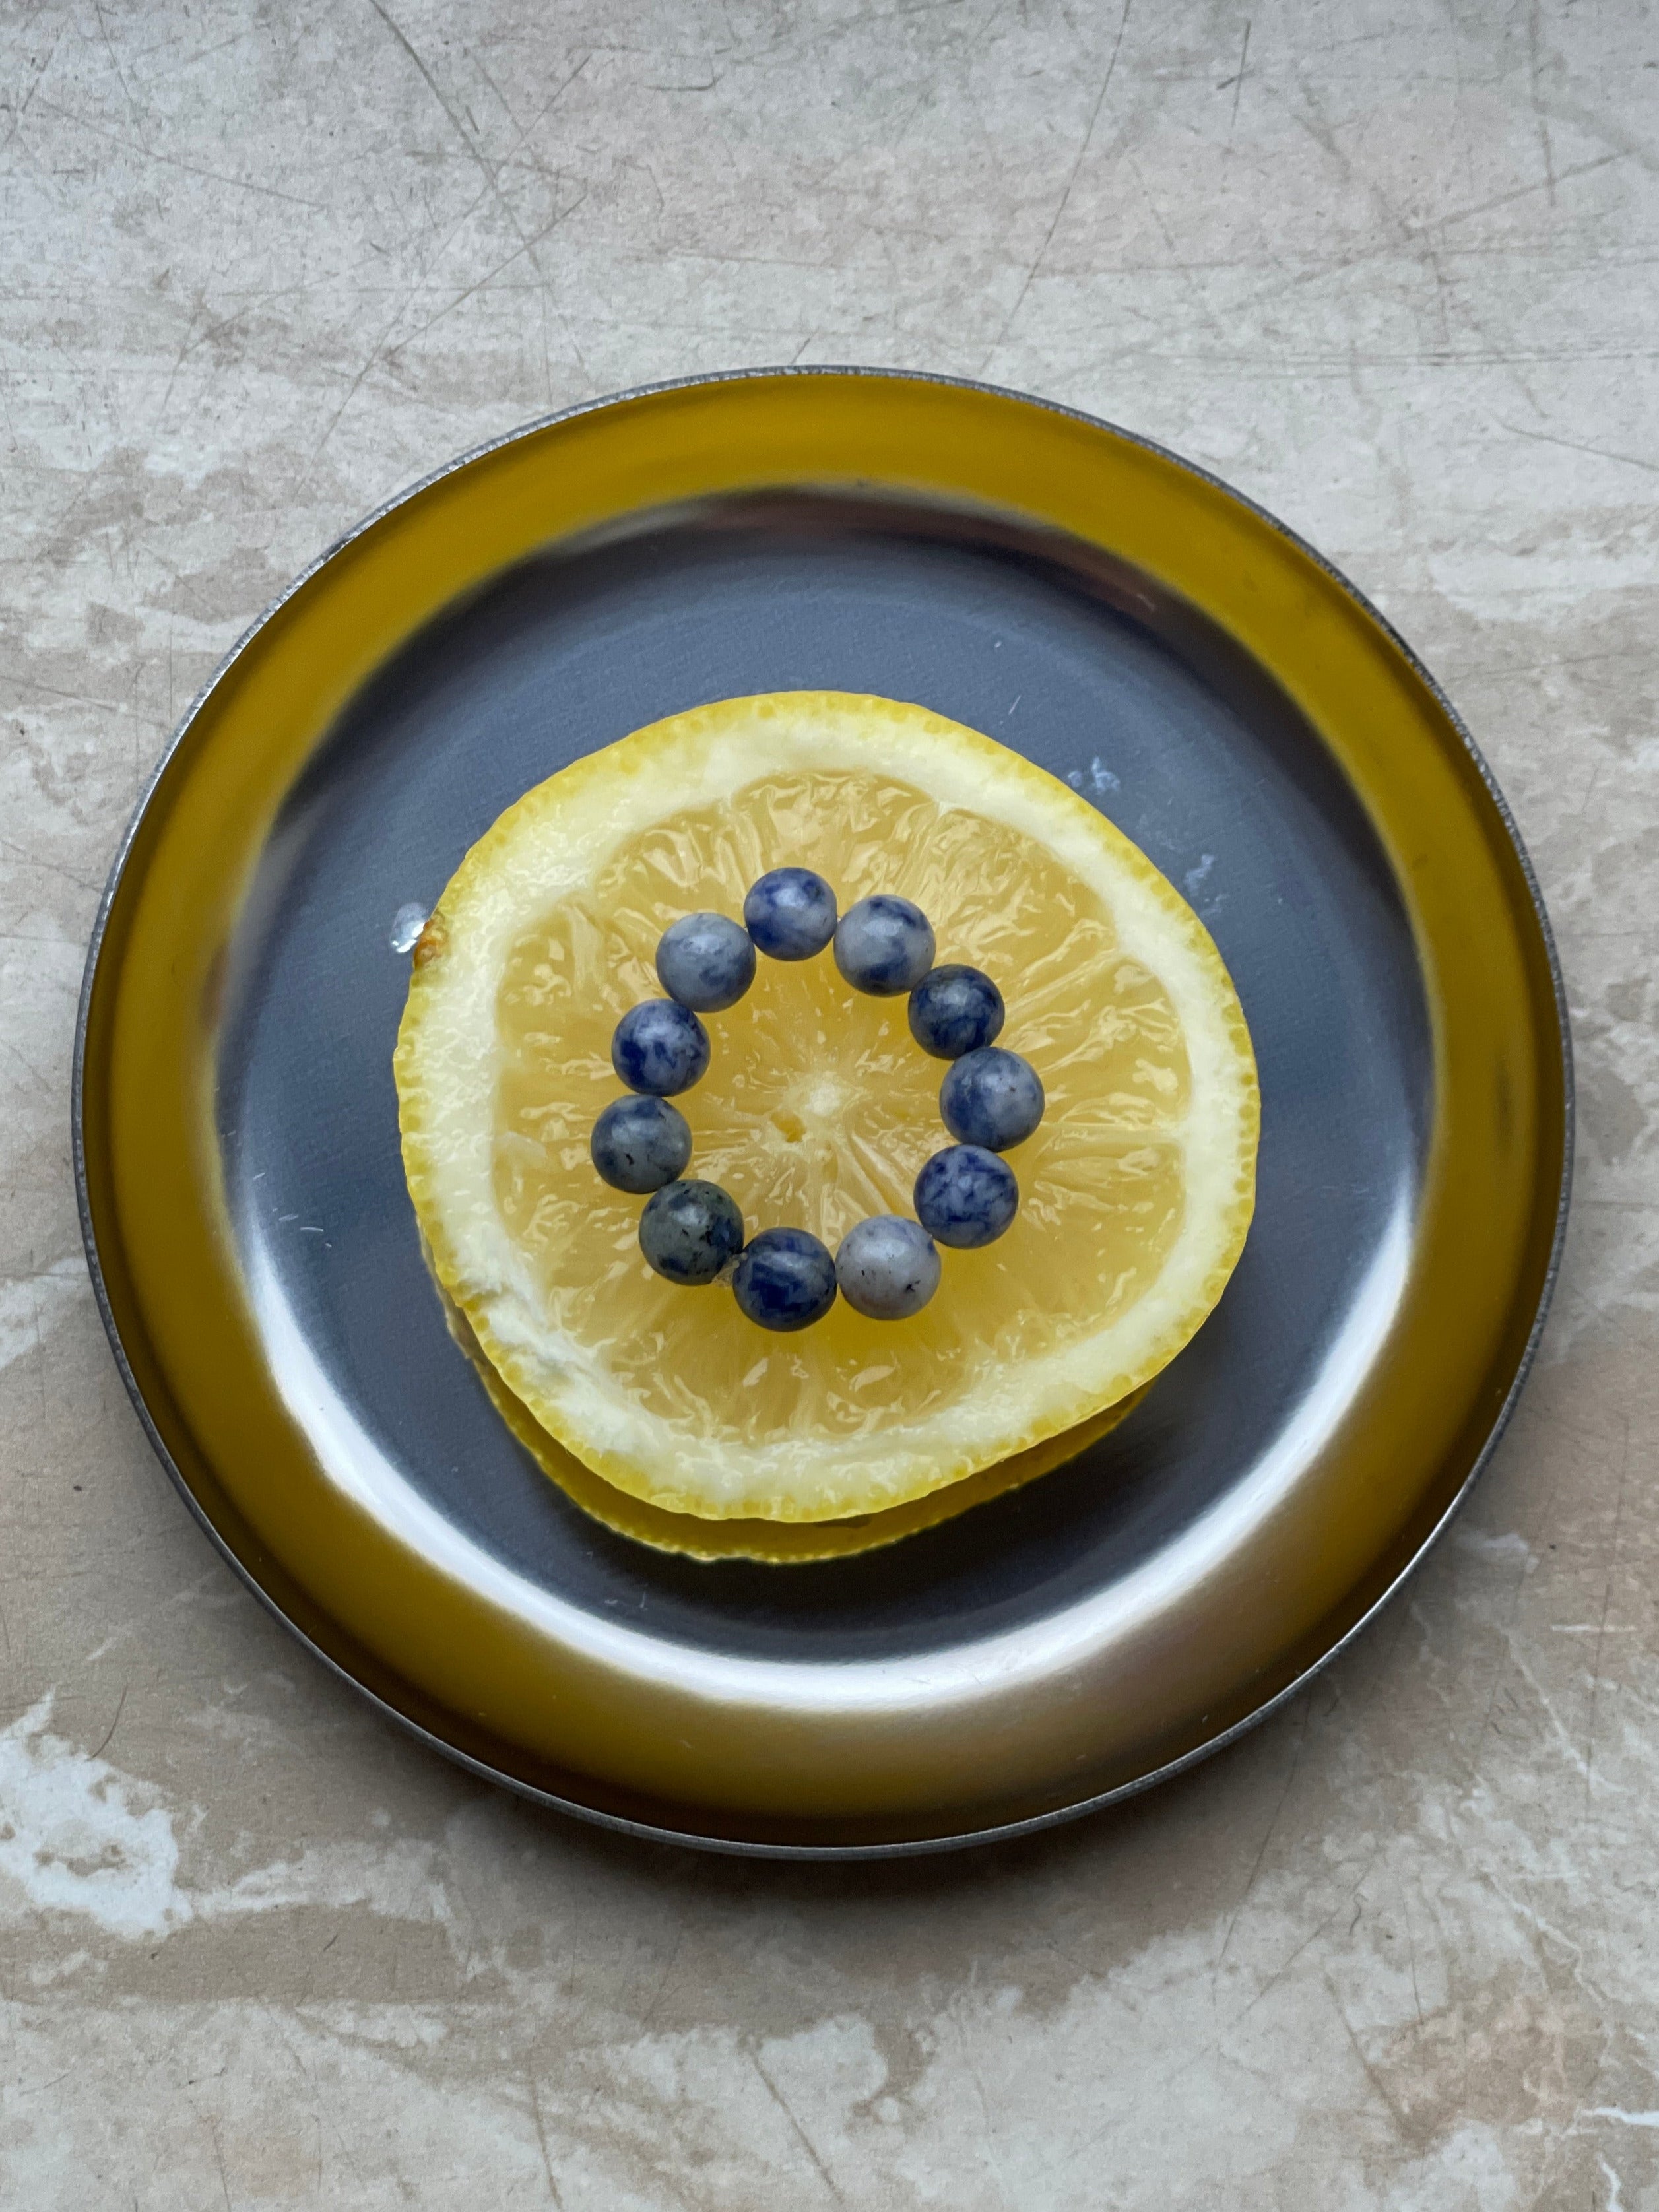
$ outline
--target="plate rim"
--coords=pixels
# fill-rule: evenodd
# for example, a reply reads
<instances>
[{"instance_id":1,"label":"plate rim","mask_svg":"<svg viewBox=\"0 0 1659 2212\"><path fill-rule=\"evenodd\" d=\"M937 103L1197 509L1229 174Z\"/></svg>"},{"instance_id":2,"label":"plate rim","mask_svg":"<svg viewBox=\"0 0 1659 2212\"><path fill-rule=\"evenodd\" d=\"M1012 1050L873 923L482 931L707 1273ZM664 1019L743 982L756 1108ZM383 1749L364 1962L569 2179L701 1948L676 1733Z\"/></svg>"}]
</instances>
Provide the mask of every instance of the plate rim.
<instances>
[{"instance_id":1,"label":"plate rim","mask_svg":"<svg viewBox=\"0 0 1659 2212\"><path fill-rule=\"evenodd\" d=\"M1534 1363L1559 1276L1573 1182L1576 1121L1575 1070L1565 984L1554 933L1528 850L1492 770L1447 693L1400 631L1342 569L1277 514L1216 473L1150 437L1081 409L1007 386L919 369L819 363L751 366L659 380L588 398L527 421L462 451L392 495L329 543L276 593L232 643L189 703L141 787L111 865L88 940L76 1017L70 1091L71 1156L82 1242L96 1306L118 1370L149 1443L199 1527L245 1586L314 1659L405 1733L466 1771L544 1808L644 1840L732 1856L790 1861L860 1861L921 1856L1012 1840L1082 1819L1185 1772L1237 1741L1300 1693L1361 1635L1411 1581L1464 1505L1501 1441ZM934 1837L863 1843L813 1844L726 1837L639 1820L542 1789L465 1751L393 1705L324 1648L289 1614L212 1522L166 1443L127 1356L103 1273L90 1198L85 1124L86 1060L94 984L110 919L144 820L173 761L210 696L276 615L331 561L392 514L452 475L507 447L586 415L687 389L787 378L903 381L994 397L1073 421L1150 453L1220 492L1312 562L1381 633L1432 696L1478 775L1518 865L1550 975L1560 1053L1562 1152L1551 1242L1533 1318L1511 1381L1463 1480L1407 1561L1348 1628L1288 1682L1241 1719L1173 1759L1098 1794L1017 1820Z\"/></svg>"}]
</instances>

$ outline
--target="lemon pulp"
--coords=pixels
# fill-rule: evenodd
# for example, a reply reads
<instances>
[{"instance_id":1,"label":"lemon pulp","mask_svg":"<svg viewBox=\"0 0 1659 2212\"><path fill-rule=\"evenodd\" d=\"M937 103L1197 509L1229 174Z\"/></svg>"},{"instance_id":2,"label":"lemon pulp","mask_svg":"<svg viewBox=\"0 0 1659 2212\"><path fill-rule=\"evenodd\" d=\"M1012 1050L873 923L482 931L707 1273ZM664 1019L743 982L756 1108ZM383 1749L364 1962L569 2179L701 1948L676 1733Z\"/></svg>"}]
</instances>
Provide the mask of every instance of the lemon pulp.
<instances>
[{"instance_id":1,"label":"lemon pulp","mask_svg":"<svg viewBox=\"0 0 1659 2212\"><path fill-rule=\"evenodd\" d=\"M464 864L421 945L398 1059L410 1183L441 1277L512 1390L566 1448L613 1485L671 1511L811 1522L878 1510L923 1495L1087 1420L1165 1364L1218 1296L1249 1225L1256 1121L1254 1066L1232 987L1201 925L1136 850L1079 798L1007 750L920 708L834 695L775 695L677 716L567 770L511 809ZM934 923L940 961L968 961L997 980L1009 1010L1001 1042L1032 1060L1048 1097L1040 1131L1010 1156L1022 1193L1013 1228L981 1252L946 1252L941 1288L923 1312L900 1324L870 1322L840 1302L813 1329L780 1338L749 1323L723 1286L690 1291L657 1279L637 1249L638 1202L606 1188L587 1155L592 1121L619 1089L609 1061L610 1033L629 1005L659 994L652 955L667 923L701 908L738 915L749 884L781 865L812 866L834 884L843 907L877 890L911 897ZM871 1000L844 984L828 954L803 963L763 962L748 997L707 1022L714 1047L708 1074L678 1102L694 1132L693 1174L723 1183L742 1206L747 1231L793 1224L835 1245L866 1214L908 1212L915 1175L942 1144L937 1062L912 1042L902 1000Z\"/></svg>"},{"instance_id":2,"label":"lemon pulp","mask_svg":"<svg viewBox=\"0 0 1659 2212\"><path fill-rule=\"evenodd\" d=\"M1162 986L1115 944L1109 917L1033 841L981 816L941 820L921 791L877 772L771 777L629 842L585 895L541 917L514 943L496 1001L502 1061L495 1104L495 1197L551 1315L605 1340L607 1367L644 1410L670 1425L716 1413L723 1430L753 1445L793 1426L830 1436L867 1433L969 1395L986 1364L1014 1365L1097 1327L1152 1279L1182 1216L1182 1158L1169 1136L1184 1117L1191 1086L1181 1031ZM875 889L899 891L936 918L940 958L967 961L1001 981L1010 1014L1003 1038L1041 1069L1048 1105L1038 1133L1010 1157L1022 1187L1021 1213L995 1246L945 1256L946 1279L930 1306L907 1325L872 1322L840 1301L809 1334L779 1339L756 1329L726 1292L680 1290L651 1273L636 1246L639 1205L599 1184L587 1154L588 1131L618 1086L609 1060L611 1031L630 1004L659 993L650 957L665 925L695 903L735 914L755 877L801 853L851 901ZM866 1215L910 1212L912 1185L926 1158L948 1142L937 1102L943 1067L909 1037L903 1000L872 1000L846 985L829 956L796 963L763 960L747 998L708 1024L715 1048L708 1075L678 1102L694 1132L693 1173L723 1184L742 1206L747 1231L803 1225L834 1248Z\"/></svg>"}]
</instances>

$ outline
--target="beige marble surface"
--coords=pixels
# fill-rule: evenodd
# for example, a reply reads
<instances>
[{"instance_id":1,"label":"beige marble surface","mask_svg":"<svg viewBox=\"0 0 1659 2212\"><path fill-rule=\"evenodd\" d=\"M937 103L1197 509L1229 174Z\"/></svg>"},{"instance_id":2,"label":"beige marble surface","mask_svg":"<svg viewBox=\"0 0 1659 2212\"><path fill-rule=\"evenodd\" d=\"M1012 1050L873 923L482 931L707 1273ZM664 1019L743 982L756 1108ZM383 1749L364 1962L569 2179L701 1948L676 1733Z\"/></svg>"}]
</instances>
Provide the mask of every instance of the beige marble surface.
<instances>
[{"instance_id":1,"label":"beige marble surface","mask_svg":"<svg viewBox=\"0 0 1659 2212\"><path fill-rule=\"evenodd\" d=\"M1304 2208L1659 2208L1659 1615L1656 954L1659 757L1653 714L1659 15L1637 0L339 0L336 6L51 0L0 8L0 358L3 359L0 843L0 2201L34 2212L553 2205L565 2212ZM536 1815L403 1741L304 1657L210 1554L148 1452L105 1349L78 1250L66 1125L72 1010L96 895L137 786L197 684L263 601L343 526L456 449L587 394L693 369L797 359L919 365L1020 385L1108 415L1208 464L1301 528L1379 599L1450 688L1513 801L1559 925L1581 1059L1580 1185L1563 1284L1538 1371L1496 1463L1429 1568L1346 1658L1240 1747L1130 1808L1014 1848L899 1867L777 1868L633 1844Z\"/></svg>"}]
</instances>

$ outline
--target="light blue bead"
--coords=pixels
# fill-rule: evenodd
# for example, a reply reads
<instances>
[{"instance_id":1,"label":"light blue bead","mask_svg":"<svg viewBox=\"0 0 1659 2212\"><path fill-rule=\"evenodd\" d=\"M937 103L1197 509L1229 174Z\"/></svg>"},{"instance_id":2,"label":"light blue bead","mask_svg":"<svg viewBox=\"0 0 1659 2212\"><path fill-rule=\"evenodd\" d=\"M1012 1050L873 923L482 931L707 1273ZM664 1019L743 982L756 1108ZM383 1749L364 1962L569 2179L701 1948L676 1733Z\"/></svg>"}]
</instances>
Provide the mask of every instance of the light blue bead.
<instances>
[{"instance_id":1,"label":"light blue bead","mask_svg":"<svg viewBox=\"0 0 1659 2212\"><path fill-rule=\"evenodd\" d=\"M710 1055L709 1038L697 1016L672 1000L648 1000L631 1009L620 1020L612 1036L611 1061L617 1078L633 1091L659 1097L675 1096L694 1085L707 1070Z\"/></svg>"},{"instance_id":2,"label":"light blue bead","mask_svg":"<svg viewBox=\"0 0 1659 2212\"><path fill-rule=\"evenodd\" d=\"M836 1255L836 1271L842 1295L858 1313L877 1320L904 1320L921 1310L933 1296L941 1277L941 1261L932 1238L919 1222L898 1216L871 1217L858 1223L842 1241Z\"/></svg>"},{"instance_id":3,"label":"light blue bead","mask_svg":"<svg viewBox=\"0 0 1659 2212\"><path fill-rule=\"evenodd\" d=\"M787 963L814 957L829 944L836 928L837 903L835 891L823 878L805 868L786 867L770 872L757 880L745 896L744 922L755 945L769 957Z\"/></svg>"},{"instance_id":4,"label":"light blue bead","mask_svg":"<svg viewBox=\"0 0 1659 2212\"><path fill-rule=\"evenodd\" d=\"M757 963L755 946L747 932L726 916L702 911L677 920L664 933L656 950L655 968L663 988L678 1003L699 1013L724 1010L741 1000L753 981Z\"/></svg>"},{"instance_id":5,"label":"light blue bead","mask_svg":"<svg viewBox=\"0 0 1659 2212\"><path fill-rule=\"evenodd\" d=\"M830 1252L818 1238L799 1228L778 1228L760 1232L745 1248L732 1275L732 1289L740 1310L755 1324L775 1332L792 1332L809 1326L827 1313L837 1296L836 1268Z\"/></svg>"},{"instance_id":6,"label":"light blue bead","mask_svg":"<svg viewBox=\"0 0 1659 2212\"><path fill-rule=\"evenodd\" d=\"M598 1117L590 1139L590 1154L598 1174L612 1188L636 1195L657 1191L682 1175L692 1157L692 1136L684 1117L661 1097L636 1096L614 1101Z\"/></svg>"},{"instance_id":7,"label":"light blue bead","mask_svg":"<svg viewBox=\"0 0 1659 2212\"><path fill-rule=\"evenodd\" d=\"M877 894L860 901L843 915L835 933L835 959L842 977L856 989L871 995L896 996L914 990L933 965L935 935L926 915L910 901L890 894Z\"/></svg>"},{"instance_id":8,"label":"light blue bead","mask_svg":"<svg viewBox=\"0 0 1659 2212\"><path fill-rule=\"evenodd\" d=\"M949 964L932 969L912 990L907 1012L913 1039L927 1052L936 1058L952 1060L993 1042L1004 1025L1006 1006L1000 990L988 976L969 965Z\"/></svg>"},{"instance_id":9,"label":"light blue bead","mask_svg":"<svg viewBox=\"0 0 1659 2212\"><path fill-rule=\"evenodd\" d=\"M741 1212L730 1194L717 1184L695 1178L671 1182L651 1199L642 1212L638 1235L641 1252L654 1271L675 1285L701 1287L714 1281L743 1248L744 1227Z\"/></svg>"},{"instance_id":10,"label":"light blue bead","mask_svg":"<svg viewBox=\"0 0 1659 2212\"><path fill-rule=\"evenodd\" d=\"M1022 1056L997 1047L988 1047L970 1052L955 1062L944 1079L939 1096L941 1115L950 1133L962 1143L1000 1152L1025 1141L1040 1124L1046 1103L1042 1086L1034 1069Z\"/></svg>"},{"instance_id":11,"label":"light blue bead","mask_svg":"<svg viewBox=\"0 0 1659 2212\"><path fill-rule=\"evenodd\" d=\"M935 1153L924 1166L915 1185L914 1200L920 1224L938 1242L956 1249L975 1249L994 1241L1007 1231L1018 1210L1018 1187L1013 1172L995 1152L975 1146L958 1145Z\"/></svg>"}]
</instances>

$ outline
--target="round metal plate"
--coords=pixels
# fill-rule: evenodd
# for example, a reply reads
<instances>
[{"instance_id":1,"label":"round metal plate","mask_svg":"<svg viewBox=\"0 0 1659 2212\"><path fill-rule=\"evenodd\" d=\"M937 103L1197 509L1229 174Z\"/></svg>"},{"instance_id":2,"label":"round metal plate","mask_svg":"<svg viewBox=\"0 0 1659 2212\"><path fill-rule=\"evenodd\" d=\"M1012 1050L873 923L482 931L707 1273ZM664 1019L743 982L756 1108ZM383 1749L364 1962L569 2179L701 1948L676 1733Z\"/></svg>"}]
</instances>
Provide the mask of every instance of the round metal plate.
<instances>
[{"instance_id":1,"label":"round metal plate","mask_svg":"<svg viewBox=\"0 0 1659 2212\"><path fill-rule=\"evenodd\" d=\"M465 459L372 519L304 577L238 647L179 731L116 864L89 961L77 1063L76 1138L88 1244L113 1346L159 1452L231 1559L315 1650L398 1717L488 1774L571 1811L722 1848L841 1854L937 1848L1066 1816L1213 1750L1331 1655L1420 1555L1489 1450L1526 1365L1565 1217L1571 1091L1558 981L1543 912L1498 793L1445 702L1373 610L1283 528L1197 471L1102 423L986 388L881 374L800 372L696 380L561 416ZM816 1566L705 1565L649 1552L588 1520L523 1455L447 1334L402 1180L389 1059L408 978L397 917L428 908L471 841L532 782L642 724L720 696L819 686L916 700L1011 744L1090 796L1186 891L1237 979L1259 1054L1264 1103L1258 1215L1218 1311L1129 1421L1066 1468L884 1553Z\"/></svg>"}]
</instances>

